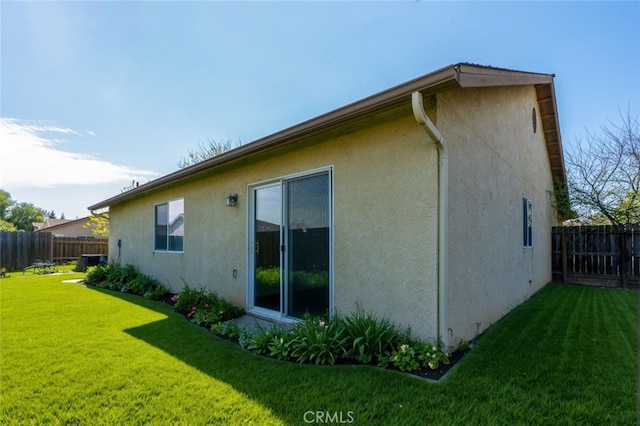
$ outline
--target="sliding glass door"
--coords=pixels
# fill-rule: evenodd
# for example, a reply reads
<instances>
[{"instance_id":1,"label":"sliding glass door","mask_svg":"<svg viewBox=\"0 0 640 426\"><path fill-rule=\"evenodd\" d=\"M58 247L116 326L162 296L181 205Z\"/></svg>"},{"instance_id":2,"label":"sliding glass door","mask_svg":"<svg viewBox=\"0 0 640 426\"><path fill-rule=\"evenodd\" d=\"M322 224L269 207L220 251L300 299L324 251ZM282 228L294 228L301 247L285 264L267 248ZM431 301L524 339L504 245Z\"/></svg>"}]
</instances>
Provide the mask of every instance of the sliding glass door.
<instances>
[{"instance_id":1,"label":"sliding glass door","mask_svg":"<svg viewBox=\"0 0 640 426\"><path fill-rule=\"evenodd\" d=\"M281 231L282 227L281 212L282 189L280 184L257 188L254 193L255 198L254 221L255 236L254 245L255 273L254 305L266 309L279 311L281 303Z\"/></svg>"},{"instance_id":2,"label":"sliding glass door","mask_svg":"<svg viewBox=\"0 0 640 426\"><path fill-rule=\"evenodd\" d=\"M328 314L330 309L331 216L330 173L326 172L286 179L253 189L253 206L251 214L253 241L253 281L249 292L253 295L253 307L273 311L275 315L300 318L306 313L317 315Z\"/></svg>"}]
</instances>

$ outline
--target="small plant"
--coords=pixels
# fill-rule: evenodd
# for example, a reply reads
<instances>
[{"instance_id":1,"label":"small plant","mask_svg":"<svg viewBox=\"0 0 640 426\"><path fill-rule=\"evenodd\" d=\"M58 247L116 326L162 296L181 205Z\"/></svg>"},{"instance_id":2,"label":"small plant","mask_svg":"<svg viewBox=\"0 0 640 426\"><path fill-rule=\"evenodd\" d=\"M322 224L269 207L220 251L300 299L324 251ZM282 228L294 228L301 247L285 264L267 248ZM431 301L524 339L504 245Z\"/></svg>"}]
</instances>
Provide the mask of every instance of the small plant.
<instances>
[{"instance_id":1,"label":"small plant","mask_svg":"<svg viewBox=\"0 0 640 426\"><path fill-rule=\"evenodd\" d=\"M90 285L103 288L107 288L112 290L141 295L148 299L156 300L163 296L167 291L165 287L157 281L151 277L140 273L131 265L127 265L123 267L117 264L109 263L110 264L92 266L88 268L85 277L85 282Z\"/></svg>"},{"instance_id":2,"label":"small plant","mask_svg":"<svg viewBox=\"0 0 640 426\"><path fill-rule=\"evenodd\" d=\"M203 306L206 304L212 306L216 306L219 301L216 292L209 292L203 288L197 289L192 288L184 281L184 286L182 291L179 294L174 307L175 311L185 312L189 312L193 306Z\"/></svg>"},{"instance_id":3,"label":"small plant","mask_svg":"<svg viewBox=\"0 0 640 426\"><path fill-rule=\"evenodd\" d=\"M278 336L274 336L268 344L268 348L270 352L269 355L278 359L283 360L290 360L292 356L293 347L297 342L297 337L290 331L285 331Z\"/></svg>"},{"instance_id":4,"label":"small plant","mask_svg":"<svg viewBox=\"0 0 640 426\"><path fill-rule=\"evenodd\" d=\"M212 325L211 328L212 333L221 336L226 337L233 340L239 340L242 334L243 330L239 327L235 321L227 321L225 322L219 322Z\"/></svg>"},{"instance_id":5,"label":"small plant","mask_svg":"<svg viewBox=\"0 0 640 426\"><path fill-rule=\"evenodd\" d=\"M193 307L191 312L188 313L187 316L193 323L199 326L209 326L220 321L219 317L216 313L215 310L211 310L208 304L206 304L200 308L196 306Z\"/></svg>"},{"instance_id":6,"label":"small plant","mask_svg":"<svg viewBox=\"0 0 640 426\"><path fill-rule=\"evenodd\" d=\"M244 309L236 306L226 300L221 298L214 292L203 289L192 289L186 282L183 290L177 295L173 296L171 300L174 304L174 309L185 314L190 320L198 325L205 326L210 326L216 323L230 320L244 315Z\"/></svg>"},{"instance_id":7,"label":"small plant","mask_svg":"<svg viewBox=\"0 0 640 426\"><path fill-rule=\"evenodd\" d=\"M216 306L216 313L219 317L221 321L227 321L231 319L238 318L244 314L244 309L235 305L228 301L224 299L218 299Z\"/></svg>"},{"instance_id":8,"label":"small plant","mask_svg":"<svg viewBox=\"0 0 640 426\"><path fill-rule=\"evenodd\" d=\"M108 275L108 269L110 268L109 264L105 265L100 265L92 266L87 268L85 278L85 282L90 285L101 286L100 284L106 282Z\"/></svg>"},{"instance_id":9,"label":"small plant","mask_svg":"<svg viewBox=\"0 0 640 426\"><path fill-rule=\"evenodd\" d=\"M381 319L375 317L370 313L365 313L363 309L358 307L356 311L344 319L347 334L351 337L352 345L351 349L354 359L358 362L367 364L374 360L379 362L384 358L386 353L392 350L400 340L401 336L398 327L385 318Z\"/></svg>"},{"instance_id":10,"label":"small plant","mask_svg":"<svg viewBox=\"0 0 640 426\"><path fill-rule=\"evenodd\" d=\"M130 282L134 280L138 274L133 265L125 265L124 267L114 264L108 264L107 273L106 282L107 280L107 287L113 290L127 292L130 286ZM125 290L121 289L125 286Z\"/></svg>"},{"instance_id":11,"label":"small plant","mask_svg":"<svg viewBox=\"0 0 640 426\"><path fill-rule=\"evenodd\" d=\"M449 355L440 344L434 345L424 342L407 340L407 342L401 344L386 357L382 359L378 365L385 368L391 365L402 371L410 372L418 370L421 368L437 369L441 364L450 364Z\"/></svg>"},{"instance_id":12,"label":"small plant","mask_svg":"<svg viewBox=\"0 0 640 426\"><path fill-rule=\"evenodd\" d=\"M302 363L312 362L318 365L328 364L333 365L338 359L347 357L349 351L348 349L349 337L346 332L345 324L340 318L336 317L331 320L305 315L303 319L294 325L293 332L297 339L294 340L293 349L291 357Z\"/></svg>"},{"instance_id":13,"label":"small plant","mask_svg":"<svg viewBox=\"0 0 640 426\"><path fill-rule=\"evenodd\" d=\"M404 343L399 346L396 350L392 351L388 358L388 362L395 366L401 371L411 372L420 369L420 363L416 355L416 350L408 344Z\"/></svg>"},{"instance_id":14,"label":"small plant","mask_svg":"<svg viewBox=\"0 0 640 426\"><path fill-rule=\"evenodd\" d=\"M286 332L280 327L274 325L268 329L259 326L256 332L249 337L245 348L260 355L269 355L271 351L269 345L274 337L279 337Z\"/></svg>"},{"instance_id":15,"label":"small plant","mask_svg":"<svg viewBox=\"0 0 640 426\"><path fill-rule=\"evenodd\" d=\"M152 289L144 293L143 296L147 299L153 300L157 300L161 298L167 293L167 289L160 283L156 283L155 287Z\"/></svg>"},{"instance_id":16,"label":"small plant","mask_svg":"<svg viewBox=\"0 0 640 426\"><path fill-rule=\"evenodd\" d=\"M445 350L441 344L436 345L432 345L428 343L419 343L417 351L417 357L423 367L432 369L433 370L437 369L442 364L450 364L449 353Z\"/></svg>"},{"instance_id":17,"label":"small plant","mask_svg":"<svg viewBox=\"0 0 640 426\"><path fill-rule=\"evenodd\" d=\"M129 284L130 289L132 293L138 294L142 295L152 290L154 290L158 283L156 280L149 276L142 274L137 274L133 280Z\"/></svg>"},{"instance_id":18,"label":"small plant","mask_svg":"<svg viewBox=\"0 0 640 426\"><path fill-rule=\"evenodd\" d=\"M248 350L250 349L248 347L251 342L251 341L255 334L255 331L248 329L239 329L238 343L241 348Z\"/></svg>"}]
</instances>

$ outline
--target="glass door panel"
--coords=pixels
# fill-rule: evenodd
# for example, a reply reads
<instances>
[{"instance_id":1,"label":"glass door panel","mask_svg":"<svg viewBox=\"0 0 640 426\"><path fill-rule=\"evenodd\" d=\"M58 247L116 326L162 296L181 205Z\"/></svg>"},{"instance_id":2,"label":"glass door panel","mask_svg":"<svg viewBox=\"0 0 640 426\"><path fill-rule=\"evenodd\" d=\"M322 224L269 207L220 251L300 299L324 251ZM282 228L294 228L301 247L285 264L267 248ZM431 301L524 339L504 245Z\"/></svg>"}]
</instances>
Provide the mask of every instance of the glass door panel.
<instances>
[{"instance_id":1,"label":"glass door panel","mask_svg":"<svg viewBox=\"0 0 640 426\"><path fill-rule=\"evenodd\" d=\"M282 283L281 278L281 259L282 197L282 187L280 183L278 185L259 188L255 189L255 211L254 220L255 238L254 257L255 265L254 288L254 306L281 312L282 299L281 294Z\"/></svg>"},{"instance_id":2,"label":"glass door panel","mask_svg":"<svg viewBox=\"0 0 640 426\"><path fill-rule=\"evenodd\" d=\"M301 317L307 312L314 315L328 314L329 306L330 219L329 173L296 179L285 182L286 206L286 242L285 246L286 258L286 288L287 302L284 313L288 316Z\"/></svg>"}]
</instances>

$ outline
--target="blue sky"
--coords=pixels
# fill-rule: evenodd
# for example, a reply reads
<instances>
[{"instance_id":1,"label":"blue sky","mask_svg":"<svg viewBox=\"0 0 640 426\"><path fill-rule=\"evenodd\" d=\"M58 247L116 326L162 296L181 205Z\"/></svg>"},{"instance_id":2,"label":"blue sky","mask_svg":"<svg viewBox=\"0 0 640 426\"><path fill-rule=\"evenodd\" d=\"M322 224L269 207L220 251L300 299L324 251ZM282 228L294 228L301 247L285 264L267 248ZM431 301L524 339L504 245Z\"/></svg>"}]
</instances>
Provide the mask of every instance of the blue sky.
<instances>
[{"instance_id":1,"label":"blue sky","mask_svg":"<svg viewBox=\"0 0 640 426\"><path fill-rule=\"evenodd\" d=\"M1 2L0 187L10 192L14 200L30 202L70 218L86 216L87 206L117 194L134 179L144 182L176 170L179 158L208 138L249 142L450 64L468 62L527 71L554 73L563 144L570 146L590 131L619 118L619 109L640 113L640 2L152 2Z\"/></svg>"}]
</instances>

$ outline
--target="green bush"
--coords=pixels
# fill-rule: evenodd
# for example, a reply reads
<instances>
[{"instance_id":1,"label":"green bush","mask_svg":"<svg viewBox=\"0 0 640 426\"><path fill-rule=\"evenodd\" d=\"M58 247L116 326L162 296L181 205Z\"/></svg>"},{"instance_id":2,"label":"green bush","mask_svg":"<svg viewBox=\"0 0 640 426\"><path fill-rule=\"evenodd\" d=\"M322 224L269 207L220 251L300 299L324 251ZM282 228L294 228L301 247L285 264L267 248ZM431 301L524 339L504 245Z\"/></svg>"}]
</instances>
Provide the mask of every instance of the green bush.
<instances>
[{"instance_id":1,"label":"green bush","mask_svg":"<svg viewBox=\"0 0 640 426\"><path fill-rule=\"evenodd\" d=\"M193 307L204 307L204 305L209 305L213 306L218 304L218 298L216 293L207 291L203 288L199 289L192 288L184 281L184 286L178 295L176 303L174 305L174 309L183 313L190 312Z\"/></svg>"},{"instance_id":2,"label":"green bush","mask_svg":"<svg viewBox=\"0 0 640 426\"><path fill-rule=\"evenodd\" d=\"M92 266L87 268L85 278L85 282L88 284L97 286L101 283L105 282L108 276L107 269L108 265L98 265Z\"/></svg>"},{"instance_id":3,"label":"green bush","mask_svg":"<svg viewBox=\"0 0 640 426\"><path fill-rule=\"evenodd\" d=\"M280 338L283 334L288 333L288 331L276 325L271 326L268 330L258 325L257 329L252 332L248 332L244 342L240 341L240 345L251 351L261 355L270 355L271 351L269 345L274 338Z\"/></svg>"},{"instance_id":4,"label":"green bush","mask_svg":"<svg viewBox=\"0 0 640 426\"><path fill-rule=\"evenodd\" d=\"M217 335L226 337L233 340L239 340L243 333L243 330L239 327L235 321L228 321L224 322L219 322L211 326L211 332Z\"/></svg>"},{"instance_id":5,"label":"green bush","mask_svg":"<svg viewBox=\"0 0 640 426\"><path fill-rule=\"evenodd\" d=\"M128 265L122 266L112 263L102 265L98 265L87 268L85 276L85 282L90 285L103 288L107 288L112 290L137 294L149 299L156 300L162 297L167 291L165 287L153 278L139 273L133 265Z\"/></svg>"},{"instance_id":6,"label":"green bush","mask_svg":"<svg viewBox=\"0 0 640 426\"><path fill-rule=\"evenodd\" d=\"M293 350L290 356L301 363L312 362L318 365L328 364L333 365L338 359L345 358L349 352L348 347L349 341L344 322L336 316L330 320L305 314L304 318L295 324L292 331L296 338L293 343Z\"/></svg>"},{"instance_id":7,"label":"green bush","mask_svg":"<svg viewBox=\"0 0 640 426\"><path fill-rule=\"evenodd\" d=\"M148 292L153 290L159 283L153 278L149 276L143 274L139 274L129 283L129 287L132 293L140 294L144 294Z\"/></svg>"},{"instance_id":8,"label":"green bush","mask_svg":"<svg viewBox=\"0 0 640 426\"><path fill-rule=\"evenodd\" d=\"M269 356L282 360L289 360L293 358L293 352L296 347L300 345L300 338L291 330L287 330L273 337L267 344L267 347L269 351Z\"/></svg>"},{"instance_id":9,"label":"green bush","mask_svg":"<svg viewBox=\"0 0 640 426\"><path fill-rule=\"evenodd\" d=\"M228 301L224 299L219 299L215 308L220 319L220 321L227 321L244 315L244 309L235 305Z\"/></svg>"},{"instance_id":10,"label":"green bush","mask_svg":"<svg viewBox=\"0 0 640 426\"><path fill-rule=\"evenodd\" d=\"M125 292L129 291L130 282L139 274L132 265L128 265L122 266L114 264L106 264L107 268L106 287L110 289Z\"/></svg>"},{"instance_id":11,"label":"green bush","mask_svg":"<svg viewBox=\"0 0 640 426\"><path fill-rule=\"evenodd\" d=\"M239 317L244 314L244 309L236 306L224 299L218 297L217 293L202 288L198 289L192 288L184 281L184 289L171 300L175 300L174 309L179 312L186 314L189 319L196 324L202 326L210 326L214 324Z\"/></svg>"},{"instance_id":12,"label":"green bush","mask_svg":"<svg viewBox=\"0 0 640 426\"><path fill-rule=\"evenodd\" d=\"M358 307L356 311L344 319L346 331L350 338L352 355L357 362L364 363L369 363L373 361L379 362L385 357L387 353L395 349L402 339L400 332L398 327L385 318L381 319L375 317L370 313L365 313L361 307Z\"/></svg>"},{"instance_id":13,"label":"green bush","mask_svg":"<svg viewBox=\"0 0 640 426\"><path fill-rule=\"evenodd\" d=\"M441 364L449 364L449 354L440 344L436 345L425 342L408 340L389 353L387 357L382 359L379 365L385 367L392 365L400 370L409 372L418 370L422 367L434 370L438 368Z\"/></svg>"},{"instance_id":14,"label":"green bush","mask_svg":"<svg viewBox=\"0 0 640 426\"><path fill-rule=\"evenodd\" d=\"M449 364L449 355L442 346L411 339L409 328L403 330L388 320L377 318L372 314L358 308L355 312L343 319L336 315L330 319L310 315L306 315L289 329L276 326L266 329L259 326L252 331L241 332L238 337L238 343L243 347L258 354L280 359L320 365L328 364L333 365L341 358L367 364L375 361L379 367L394 367L402 371L415 371L424 368L437 369L441 364ZM214 333L223 335L222 325L215 325L211 328Z\"/></svg>"}]
</instances>

